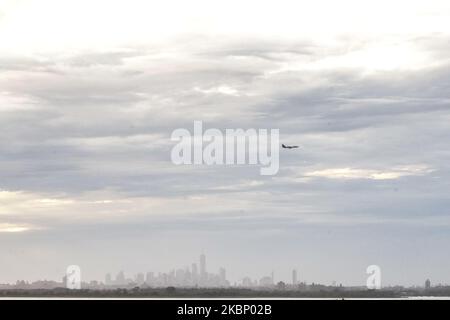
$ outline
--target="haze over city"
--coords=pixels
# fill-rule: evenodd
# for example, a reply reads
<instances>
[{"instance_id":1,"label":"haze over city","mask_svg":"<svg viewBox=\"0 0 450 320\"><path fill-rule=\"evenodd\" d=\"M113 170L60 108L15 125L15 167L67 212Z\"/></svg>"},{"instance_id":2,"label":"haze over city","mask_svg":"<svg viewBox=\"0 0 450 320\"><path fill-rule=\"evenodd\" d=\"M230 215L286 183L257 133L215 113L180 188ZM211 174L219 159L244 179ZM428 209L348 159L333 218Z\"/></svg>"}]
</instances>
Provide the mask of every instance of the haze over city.
<instances>
[{"instance_id":1,"label":"haze over city","mask_svg":"<svg viewBox=\"0 0 450 320\"><path fill-rule=\"evenodd\" d=\"M295 268L300 282L365 286L368 265L380 265L383 285L423 285L426 278L433 283L450 283L450 138L450 5L448 1L378 1L369 3L353 0L331 1L230 1L219 3L210 1L2 0L0 8L0 283L14 283L18 280L60 280L68 265L80 265L85 280L103 280L106 272L163 272L188 265L203 251L208 257L208 268L217 274L224 267L232 284L246 276L259 279L274 272L277 280L289 282ZM279 129L280 144L300 146L296 149L280 149L278 172L272 176L260 175L259 165L175 165L171 160L171 133L180 127L192 131L194 121L202 121L207 128L228 129Z\"/></svg>"}]
</instances>

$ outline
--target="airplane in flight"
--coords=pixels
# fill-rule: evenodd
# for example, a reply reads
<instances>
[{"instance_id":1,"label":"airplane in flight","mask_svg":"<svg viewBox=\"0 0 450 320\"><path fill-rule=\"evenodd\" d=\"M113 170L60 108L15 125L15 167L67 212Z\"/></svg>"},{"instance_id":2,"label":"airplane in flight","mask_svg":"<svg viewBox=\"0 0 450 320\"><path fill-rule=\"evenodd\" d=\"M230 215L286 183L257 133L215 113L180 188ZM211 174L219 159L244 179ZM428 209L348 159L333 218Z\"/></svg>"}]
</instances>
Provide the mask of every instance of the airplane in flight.
<instances>
[{"instance_id":1,"label":"airplane in flight","mask_svg":"<svg viewBox=\"0 0 450 320\"><path fill-rule=\"evenodd\" d=\"M291 146L283 144L282 143L282 147L288 149L300 148L298 147L300 146L293 145L295 146Z\"/></svg>"}]
</instances>

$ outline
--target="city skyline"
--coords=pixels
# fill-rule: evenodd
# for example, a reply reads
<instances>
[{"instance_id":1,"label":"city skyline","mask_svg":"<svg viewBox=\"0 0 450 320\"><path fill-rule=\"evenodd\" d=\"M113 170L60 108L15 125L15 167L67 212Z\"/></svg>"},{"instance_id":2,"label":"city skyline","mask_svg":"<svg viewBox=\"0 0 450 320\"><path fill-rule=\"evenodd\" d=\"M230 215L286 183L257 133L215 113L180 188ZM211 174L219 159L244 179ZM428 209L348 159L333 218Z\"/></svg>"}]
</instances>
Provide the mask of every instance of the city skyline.
<instances>
[{"instance_id":1,"label":"city skyline","mask_svg":"<svg viewBox=\"0 0 450 320\"><path fill-rule=\"evenodd\" d=\"M134 278L125 278L124 271L120 271L114 279L110 273L106 274L104 284L114 286L126 285L129 283L136 283L137 285L158 286L165 286L204 287L226 287L230 285L226 278L226 268L220 267L217 273L207 272L206 265L206 256L202 253L199 257L199 263L193 262L190 269L188 265L187 267L174 269L168 272L156 272L150 271L137 273ZM196 266L200 264L200 269Z\"/></svg>"},{"instance_id":2,"label":"city skyline","mask_svg":"<svg viewBox=\"0 0 450 320\"><path fill-rule=\"evenodd\" d=\"M207 266L206 255L203 253L199 255L198 262L192 262L191 266L187 265L182 268L174 268L167 271L149 271L133 273L131 277L125 270L118 271L116 275L110 272L106 273L103 280L95 279L86 280L82 278L83 272L81 268L80 282L82 283L81 289L97 289L130 288L138 287L145 288L164 288L168 287L191 288L258 288L265 289L275 288L281 284L292 289L306 288L312 285L335 287L365 288L367 284L351 285L345 285L335 280L330 283L308 282L306 279L300 280L298 274L298 268L291 269L291 275L290 282L285 279L277 279L273 270L270 273L259 278L251 275L245 275L234 281L229 281L226 276L226 269L222 267L218 268L217 273L207 271ZM0 289L11 288L33 288L50 289L54 288L67 287L67 275L63 275L61 283L55 280L42 279L31 281L18 280L14 283L0 283ZM427 278L424 285L413 285L412 288L421 287L428 289L432 287L430 279ZM399 287L399 284L386 284L381 287L383 288ZM437 282L432 284L438 286L448 286L444 283Z\"/></svg>"}]
</instances>

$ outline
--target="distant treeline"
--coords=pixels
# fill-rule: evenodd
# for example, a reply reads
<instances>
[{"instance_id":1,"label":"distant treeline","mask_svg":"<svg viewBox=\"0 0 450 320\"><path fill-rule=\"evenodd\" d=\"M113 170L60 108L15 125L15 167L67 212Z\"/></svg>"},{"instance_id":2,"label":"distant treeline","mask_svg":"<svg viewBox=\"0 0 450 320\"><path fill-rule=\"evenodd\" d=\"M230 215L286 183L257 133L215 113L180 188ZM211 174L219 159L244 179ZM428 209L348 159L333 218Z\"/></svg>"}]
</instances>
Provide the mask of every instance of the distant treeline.
<instances>
[{"instance_id":1,"label":"distant treeline","mask_svg":"<svg viewBox=\"0 0 450 320\"><path fill-rule=\"evenodd\" d=\"M397 298L407 296L450 296L450 286L444 286L427 289L413 289L409 288L395 289L368 290L343 288L323 289L309 291L291 290L282 290L276 289L270 290L235 288L177 288L173 287L161 288L141 288L137 287L130 289L121 288L106 290L98 290L90 289L72 290L64 288L46 289L6 289L0 290L0 297L81 297L104 298L112 298L116 297L125 298L139 298L192 297L206 298L217 297L223 298L232 297L238 297L287 298Z\"/></svg>"},{"instance_id":2,"label":"distant treeline","mask_svg":"<svg viewBox=\"0 0 450 320\"><path fill-rule=\"evenodd\" d=\"M235 288L212 289L206 288L182 288L168 287L166 288L143 288L104 290L93 290L89 289L71 290L63 288L47 289L18 289L0 290L0 297L81 297L104 298L114 297L127 298L140 298L191 297L207 298L214 297L226 298L227 297L240 297L244 298L249 297L280 298L284 297L289 298L392 298L404 296L421 296L425 295L442 296L450 296L450 288L438 290L417 291L411 290L400 291L390 290L341 290L337 289L333 290L304 291L280 290L258 290Z\"/></svg>"}]
</instances>

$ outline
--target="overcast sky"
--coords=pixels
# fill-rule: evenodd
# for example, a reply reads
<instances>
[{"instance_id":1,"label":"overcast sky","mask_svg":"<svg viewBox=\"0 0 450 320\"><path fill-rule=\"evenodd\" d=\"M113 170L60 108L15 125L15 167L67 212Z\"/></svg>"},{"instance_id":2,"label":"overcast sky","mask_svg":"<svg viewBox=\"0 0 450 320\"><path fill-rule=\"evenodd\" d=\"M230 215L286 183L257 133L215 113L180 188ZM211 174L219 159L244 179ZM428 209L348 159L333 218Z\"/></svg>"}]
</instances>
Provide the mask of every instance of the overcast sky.
<instances>
[{"instance_id":1,"label":"overcast sky","mask_svg":"<svg viewBox=\"0 0 450 320\"><path fill-rule=\"evenodd\" d=\"M433 283L450 283L450 125L450 5L448 1L194 1L96 1L0 0L0 282L61 278L68 264L80 264L84 279L103 279L105 272L166 271L191 264L202 251L207 255L208 271L217 272L220 266L226 267L230 280L239 280L248 275L259 278L275 270L275 280L289 280L291 270L297 267L301 281L365 285L365 268L374 263L381 267L383 284L421 284L429 277ZM280 170L276 176L261 176L256 166L175 166L170 160L172 130L179 128L193 129L193 120L202 120L205 128L279 128L281 143L301 145L301 149L280 151Z\"/></svg>"}]
</instances>

